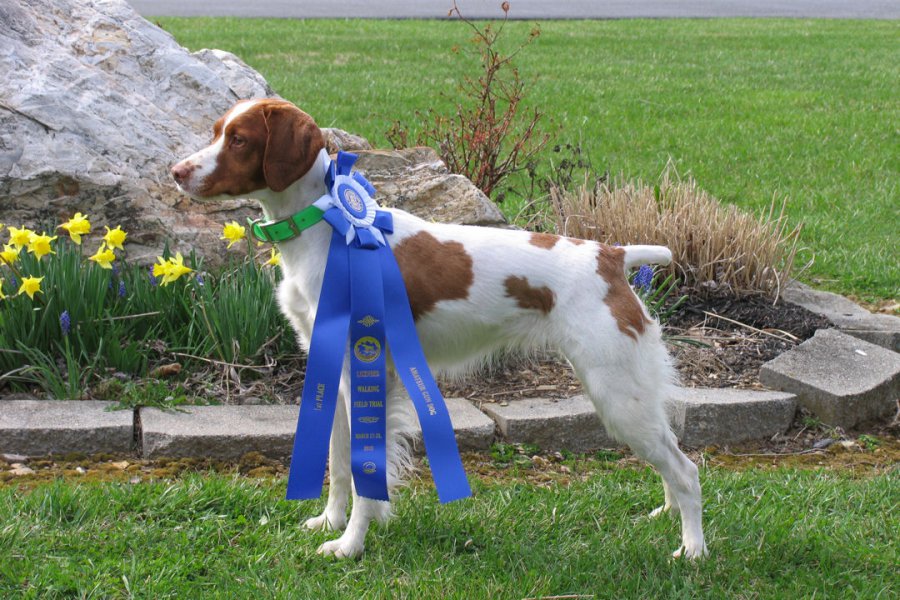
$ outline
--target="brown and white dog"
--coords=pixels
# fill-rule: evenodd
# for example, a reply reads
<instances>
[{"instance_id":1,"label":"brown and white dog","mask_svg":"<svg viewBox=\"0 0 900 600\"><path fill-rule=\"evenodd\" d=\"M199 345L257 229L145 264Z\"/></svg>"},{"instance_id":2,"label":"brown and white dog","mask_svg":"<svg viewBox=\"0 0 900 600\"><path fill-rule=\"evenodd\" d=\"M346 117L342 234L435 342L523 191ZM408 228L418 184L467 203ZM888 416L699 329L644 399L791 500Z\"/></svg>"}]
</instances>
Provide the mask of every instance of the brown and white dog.
<instances>
[{"instance_id":1,"label":"brown and white dog","mask_svg":"<svg viewBox=\"0 0 900 600\"><path fill-rule=\"evenodd\" d=\"M423 348L434 373L460 375L478 368L498 352L511 349L554 348L563 354L573 367L609 433L624 442L662 474L666 503L651 514L672 510L682 515L682 543L674 556L701 557L706 553L701 520L701 498L697 467L679 450L664 413L664 400L674 392L674 373L656 322L651 319L626 280L626 269L645 263L669 264L670 250L657 246L616 247L546 234L427 222L400 210L389 209L394 218L394 234L387 236L403 275ZM241 101L215 123L212 144L175 165L171 172L180 189L199 201L248 196L259 201L267 220L278 220L302 210L325 194L324 174L329 161L322 133L311 117L289 103L274 99ZM390 514L390 503L358 497L351 486L348 375L345 367L330 445L330 487L324 514L305 522L310 529L346 529L341 536L320 546L319 553L354 558L363 552L366 532L372 519L385 520ZM308 347L332 231L323 223L280 245L284 278L278 290L279 305L297 331L301 345ZM397 489L410 463L406 438L417 428L413 407L394 374L389 376L387 411L389 490ZM345 513L351 491L354 495L349 522Z\"/></svg>"}]
</instances>

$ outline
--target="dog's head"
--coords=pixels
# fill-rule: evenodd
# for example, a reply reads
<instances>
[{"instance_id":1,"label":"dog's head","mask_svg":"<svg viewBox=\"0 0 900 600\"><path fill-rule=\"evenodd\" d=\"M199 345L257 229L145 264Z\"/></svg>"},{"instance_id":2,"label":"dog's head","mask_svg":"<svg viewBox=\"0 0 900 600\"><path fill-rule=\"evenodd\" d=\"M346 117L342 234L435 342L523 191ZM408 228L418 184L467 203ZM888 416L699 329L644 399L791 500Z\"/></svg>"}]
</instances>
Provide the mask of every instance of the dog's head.
<instances>
[{"instance_id":1,"label":"dog's head","mask_svg":"<svg viewBox=\"0 0 900 600\"><path fill-rule=\"evenodd\" d=\"M312 118L289 102L277 99L259 99L240 102L214 123L212 144L172 166L171 173L180 190L199 200L210 200L247 196L253 192L266 189L281 192L308 172L325 144L322 133Z\"/></svg>"}]
</instances>

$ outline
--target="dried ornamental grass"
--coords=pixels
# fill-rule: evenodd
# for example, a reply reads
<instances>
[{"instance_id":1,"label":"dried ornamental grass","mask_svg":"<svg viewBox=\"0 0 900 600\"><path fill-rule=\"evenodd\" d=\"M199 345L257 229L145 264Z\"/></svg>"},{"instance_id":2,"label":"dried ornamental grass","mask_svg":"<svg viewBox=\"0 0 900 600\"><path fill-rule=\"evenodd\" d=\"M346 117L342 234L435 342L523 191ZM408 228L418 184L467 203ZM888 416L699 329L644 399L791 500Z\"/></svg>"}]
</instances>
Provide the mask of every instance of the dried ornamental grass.
<instances>
[{"instance_id":1,"label":"dried ornamental grass","mask_svg":"<svg viewBox=\"0 0 900 600\"><path fill-rule=\"evenodd\" d=\"M791 228L785 214L785 200L779 206L773 198L768 214L758 218L731 205L724 205L699 187L693 179L681 180L672 168L666 168L657 187L649 187L638 181L609 184L600 181L592 188L586 183L574 191L551 187L550 196L558 231L564 235L610 243L631 244L660 244L671 249L674 260L670 270L687 286L701 293L725 290L739 294L764 293L777 298L792 272L797 252L801 225Z\"/></svg>"}]
</instances>

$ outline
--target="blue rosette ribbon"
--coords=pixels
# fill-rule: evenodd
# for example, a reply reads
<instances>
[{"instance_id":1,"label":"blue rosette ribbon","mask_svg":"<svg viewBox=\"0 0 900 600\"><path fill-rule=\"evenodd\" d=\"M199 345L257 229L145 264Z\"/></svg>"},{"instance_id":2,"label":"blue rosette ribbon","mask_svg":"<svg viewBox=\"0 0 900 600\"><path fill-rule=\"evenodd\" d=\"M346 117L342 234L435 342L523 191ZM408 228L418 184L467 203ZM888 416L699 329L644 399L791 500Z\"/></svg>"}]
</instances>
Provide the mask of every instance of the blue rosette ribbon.
<instances>
[{"instance_id":1,"label":"blue rosette ribbon","mask_svg":"<svg viewBox=\"0 0 900 600\"><path fill-rule=\"evenodd\" d=\"M471 496L446 405L428 366L419 341L401 273L385 236L393 233L392 215L374 202L375 188L359 173L351 170L358 156L340 151L324 177L329 192L315 203L333 229L319 302L313 329L287 487L287 499L309 499L321 496L341 373L349 341L351 386L350 392L351 466L356 492L363 497L388 501L386 450L386 374L388 349L397 373L409 393L417 413L440 502L446 502Z\"/></svg>"}]
</instances>

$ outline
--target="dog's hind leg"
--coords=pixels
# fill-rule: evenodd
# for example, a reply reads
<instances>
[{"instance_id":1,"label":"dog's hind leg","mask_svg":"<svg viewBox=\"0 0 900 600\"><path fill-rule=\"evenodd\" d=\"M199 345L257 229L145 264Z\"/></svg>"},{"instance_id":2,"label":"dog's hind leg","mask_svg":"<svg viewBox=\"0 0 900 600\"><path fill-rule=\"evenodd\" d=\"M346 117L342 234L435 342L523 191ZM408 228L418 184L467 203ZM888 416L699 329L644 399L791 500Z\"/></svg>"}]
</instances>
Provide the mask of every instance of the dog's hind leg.
<instances>
[{"instance_id":1,"label":"dog's hind leg","mask_svg":"<svg viewBox=\"0 0 900 600\"><path fill-rule=\"evenodd\" d=\"M578 374L608 431L612 436L628 445L637 455L653 465L662 476L666 490L666 504L680 513L682 522L682 544L673 555L677 557L698 558L707 554L702 527L701 494L697 468L680 450L667 422L662 400L673 389L669 382L669 366L660 342L645 339L637 343L644 345L641 357L636 347L633 354L628 350L617 353L607 350L602 356L592 350L570 353L569 359Z\"/></svg>"},{"instance_id":2,"label":"dog's hind leg","mask_svg":"<svg viewBox=\"0 0 900 600\"><path fill-rule=\"evenodd\" d=\"M677 509L681 516L682 524L682 544L672 555L676 557L684 556L690 559L701 558L707 554L702 527L702 508L701 493L697 468L680 450L673 434L669 431L655 441L629 438L626 434L623 439L636 453L654 466L661 475L670 497L667 504Z\"/></svg>"},{"instance_id":3,"label":"dog's hind leg","mask_svg":"<svg viewBox=\"0 0 900 600\"><path fill-rule=\"evenodd\" d=\"M351 489L350 450L349 424L345 399L347 388L342 380L339 392L330 442L329 461L329 484L328 497L324 511L321 515L308 519L305 523L306 528L316 530L343 530L347 523L346 511Z\"/></svg>"},{"instance_id":4,"label":"dog's hind leg","mask_svg":"<svg viewBox=\"0 0 900 600\"><path fill-rule=\"evenodd\" d=\"M677 515L680 511L677 501L668 486L665 479L663 479L663 484L665 497L664 504L651 511L649 515L651 518L655 518L665 513L670 512Z\"/></svg>"}]
</instances>

